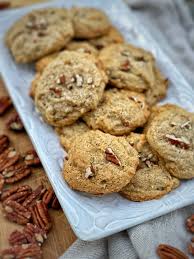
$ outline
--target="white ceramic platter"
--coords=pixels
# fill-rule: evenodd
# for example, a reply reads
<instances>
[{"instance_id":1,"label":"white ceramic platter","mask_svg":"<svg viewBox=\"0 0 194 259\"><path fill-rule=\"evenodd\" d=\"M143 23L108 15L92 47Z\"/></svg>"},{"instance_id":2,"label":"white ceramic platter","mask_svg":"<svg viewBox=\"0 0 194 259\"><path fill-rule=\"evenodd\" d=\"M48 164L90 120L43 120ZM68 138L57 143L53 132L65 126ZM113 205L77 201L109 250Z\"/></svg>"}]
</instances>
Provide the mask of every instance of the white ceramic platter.
<instances>
[{"instance_id":1,"label":"white ceramic platter","mask_svg":"<svg viewBox=\"0 0 194 259\"><path fill-rule=\"evenodd\" d=\"M194 98L194 92L190 86L165 54L142 25L140 25L136 18L121 0L81 0L71 0L67 1L58 1L0 13L0 70L10 95L19 113L27 131L41 159L42 163L64 211L76 235L83 240L95 240L112 234L130 227L136 225L192 203L194 195L194 180L186 181L177 189L159 200L148 201L139 203L135 202L130 202L116 194L109 195L102 197L94 197L73 191L66 184L62 176L63 158L65 154L60 145L57 137L52 128L44 123L36 112L32 101L28 94L31 81L34 75L34 69L32 65L17 65L12 58L8 50L3 43L3 38L6 31L15 21L33 8L40 8L48 6L93 6L101 9L105 11L113 23L125 36L126 40L151 51L156 57L158 65L163 72L170 80L170 87L165 102L177 103L191 111L194 110L193 102Z\"/></svg>"}]
</instances>

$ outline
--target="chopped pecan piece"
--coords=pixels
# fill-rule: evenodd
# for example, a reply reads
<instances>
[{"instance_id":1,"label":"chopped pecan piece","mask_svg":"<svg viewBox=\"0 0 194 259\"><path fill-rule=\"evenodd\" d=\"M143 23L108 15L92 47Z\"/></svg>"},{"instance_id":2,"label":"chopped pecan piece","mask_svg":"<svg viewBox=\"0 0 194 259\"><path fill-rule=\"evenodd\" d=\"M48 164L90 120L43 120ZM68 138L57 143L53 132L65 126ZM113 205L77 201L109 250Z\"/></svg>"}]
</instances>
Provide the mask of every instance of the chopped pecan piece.
<instances>
[{"instance_id":1,"label":"chopped pecan piece","mask_svg":"<svg viewBox=\"0 0 194 259\"><path fill-rule=\"evenodd\" d=\"M5 182L4 178L0 173L0 195L2 193Z\"/></svg>"},{"instance_id":2,"label":"chopped pecan piece","mask_svg":"<svg viewBox=\"0 0 194 259\"><path fill-rule=\"evenodd\" d=\"M47 238L46 231L40 228L36 225L34 225L30 223L28 223L24 228L23 232L29 244L30 243L34 243L39 245L40 246L42 245Z\"/></svg>"},{"instance_id":3,"label":"chopped pecan piece","mask_svg":"<svg viewBox=\"0 0 194 259\"><path fill-rule=\"evenodd\" d=\"M8 167L13 165L18 161L20 156L19 155L14 148L10 147L11 148L7 148L4 152L0 154L0 172L1 172L7 168Z\"/></svg>"},{"instance_id":4,"label":"chopped pecan piece","mask_svg":"<svg viewBox=\"0 0 194 259\"><path fill-rule=\"evenodd\" d=\"M45 230L46 232L49 231L52 225L51 226L51 221L50 216L48 212L48 210L44 202L42 201L37 201L34 206L30 208L32 215L32 219L33 223L39 227L40 228Z\"/></svg>"},{"instance_id":5,"label":"chopped pecan piece","mask_svg":"<svg viewBox=\"0 0 194 259\"><path fill-rule=\"evenodd\" d=\"M66 81L66 79L65 75L60 75L56 82L56 83L60 85L60 84L64 84Z\"/></svg>"},{"instance_id":6,"label":"chopped pecan piece","mask_svg":"<svg viewBox=\"0 0 194 259\"><path fill-rule=\"evenodd\" d=\"M23 245L14 246L4 250L0 253L1 258L16 258L20 259L29 258L39 259L42 258L42 251L40 247L36 244L21 244Z\"/></svg>"},{"instance_id":7,"label":"chopped pecan piece","mask_svg":"<svg viewBox=\"0 0 194 259\"><path fill-rule=\"evenodd\" d=\"M93 177L95 173L94 170L95 169L91 166L89 167L87 167L85 171L85 178L87 178L88 179Z\"/></svg>"},{"instance_id":8,"label":"chopped pecan piece","mask_svg":"<svg viewBox=\"0 0 194 259\"><path fill-rule=\"evenodd\" d=\"M5 135L0 135L0 153L2 153L9 145L9 138Z\"/></svg>"},{"instance_id":9,"label":"chopped pecan piece","mask_svg":"<svg viewBox=\"0 0 194 259\"><path fill-rule=\"evenodd\" d=\"M185 150L190 148L190 143L185 137L177 138L175 135L171 134L167 134L166 137L170 144L180 148L185 149Z\"/></svg>"},{"instance_id":10,"label":"chopped pecan piece","mask_svg":"<svg viewBox=\"0 0 194 259\"><path fill-rule=\"evenodd\" d=\"M30 206L34 206L34 204L35 204L37 200L41 199L45 192L46 192L46 188L43 187L43 185L38 186L27 198L26 198L22 204L24 207L28 208Z\"/></svg>"},{"instance_id":11,"label":"chopped pecan piece","mask_svg":"<svg viewBox=\"0 0 194 259\"><path fill-rule=\"evenodd\" d=\"M20 119L18 114L16 113L14 113L8 121L7 124L8 129L10 129L16 131L21 131L25 128L24 127Z\"/></svg>"},{"instance_id":12,"label":"chopped pecan piece","mask_svg":"<svg viewBox=\"0 0 194 259\"><path fill-rule=\"evenodd\" d=\"M9 200L15 201L19 203L22 203L29 195L30 193L31 195L32 190L30 186L25 185L23 186L10 188L10 189L3 191L1 198L2 201Z\"/></svg>"},{"instance_id":13,"label":"chopped pecan piece","mask_svg":"<svg viewBox=\"0 0 194 259\"><path fill-rule=\"evenodd\" d=\"M192 255L194 255L194 236L191 240L191 241L188 246L188 252Z\"/></svg>"},{"instance_id":14,"label":"chopped pecan piece","mask_svg":"<svg viewBox=\"0 0 194 259\"><path fill-rule=\"evenodd\" d=\"M121 64L120 69L121 71L125 71L126 72L130 70L131 69L131 65L129 61L130 60L126 60L125 62Z\"/></svg>"},{"instance_id":15,"label":"chopped pecan piece","mask_svg":"<svg viewBox=\"0 0 194 259\"><path fill-rule=\"evenodd\" d=\"M16 164L6 168L2 173L3 177L4 175L5 183L10 184L17 182L25 178L31 174L31 169L22 162L20 162Z\"/></svg>"},{"instance_id":16,"label":"chopped pecan piece","mask_svg":"<svg viewBox=\"0 0 194 259\"><path fill-rule=\"evenodd\" d=\"M170 258L175 259L189 259L189 257L183 253L183 252L176 248L166 244L160 244L157 248L157 252L158 256L162 259L166 259Z\"/></svg>"},{"instance_id":17,"label":"chopped pecan piece","mask_svg":"<svg viewBox=\"0 0 194 259\"><path fill-rule=\"evenodd\" d=\"M12 104L11 99L7 96L2 96L4 97L0 97L0 115L2 115L10 108Z\"/></svg>"},{"instance_id":18,"label":"chopped pecan piece","mask_svg":"<svg viewBox=\"0 0 194 259\"><path fill-rule=\"evenodd\" d=\"M39 158L35 150L31 150L27 152L26 153L24 156L24 161L26 165L33 166L40 165L41 163Z\"/></svg>"},{"instance_id":19,"label":"chopped pecan piece","mask_svg":"<svg viewBox=\"0 0 194 259\"><path fill-rule=\"evenodd\" d=\"M192 233L194 233L194 214L192 215L186 219L186 226L189 232L190 231Z\"/></svg>"},{"instance_id":20,"label":"chopped pecan piece","mask_svg":"<svg viewBox=\"0 0 194 259\"><path fill-rule=\"evenodd\" d=\"M28 241L24 233L17 230L16 230L12 232L9 237L9 241L10 245L14 246L17 245L27 244L28 242Z\"/></svg>"},{"instance_id":21,"label":"chopped pecan piece","mask_svg":"<svg viewBox=\"0 0 194 259\"><path fill-rule=\"evenodd\" d=\"M3 202L3 206L5 213L7 219L13 222L15 222L19 224L23 225L27 224L30 220L31 216L31 212L29 211L23 206L15 201L9 200Z\"/></svg>"},{"instance_id":22,"label":"chopped pecan piece","mask_svg":"<svg viewBox=\"0 0 194 259\"><path fill-rule=\"evenodd\" d=\"M121 163L117 156L116 156L111 148L106 148L105 153L106 160L119 166L121 166Z\"/></svg>"}]
</instances>

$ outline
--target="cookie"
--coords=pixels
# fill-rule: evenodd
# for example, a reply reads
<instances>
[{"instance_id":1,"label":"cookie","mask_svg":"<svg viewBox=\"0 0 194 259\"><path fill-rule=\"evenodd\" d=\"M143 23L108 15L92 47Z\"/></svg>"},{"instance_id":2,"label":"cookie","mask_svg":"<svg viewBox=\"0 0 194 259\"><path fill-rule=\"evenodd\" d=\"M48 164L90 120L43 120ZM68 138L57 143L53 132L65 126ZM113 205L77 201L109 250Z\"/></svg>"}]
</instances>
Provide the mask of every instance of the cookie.
<instances>
[{"instance_id":1,"label":"cookie","mask_svg":"<svg viewBox=\"0 0 194 259\"><path fill-rule=\"evenodd\" d=\"M95 109L102 98L105 86L107 82L107 78L105 74L98 66L97 60L91 55L85 53L81 53L73 51L64 51L45 68L38 82L35 93L35 105L47 123L56 126L63 126L72 124L80 117L90 110Z\"/></svg>"},{"instance_id":2,"label":"cookie","mask_svg":"<svg viewBox=\"0 0 194 259\"><path fill-rule=\"evenodd\" d=\"M124 41L124 39L120 32L114 27L112 25L111 27L108 32L108 33L100 37L94 38L89 40L89 43L93 45L96 48L100 50L101 49L115 43L123 43Z\"/></svg>"},{"instance_id":3,"label":"cookie","mask_svg":"<svg viewBox=\"0 0 194 259\"><path fill-rule=\"evenodd\" d=\"M35 68L38 73L42 73L45 67L59 55L62 52L58 51L56 52L55 52L49 55L47 55L40 59L35 63Z\"/></svg>"},{"instance_id":4,"label":"cookie","mask_svg":"<svg viewBox=\"0 0 194 259\"><path fill-rule=\"evenodd\" d=\"M164 161L165 166L168 171L175 177L182 179L189 179L194 177L194 118L194 114L187 111L175 105L165 105L155 109L151 117L145 130L147 139L153 151L157 153Z\"/></svg>"},{"instance_id":5,"label":"cookie","mask_svg":"<svg viewBox=\"0 0 194 259\"><path fill-rule=\"evenodd\" d=\"M92 54L96 56L98 55L98 50L88 42L86 41L71 41L66 47L67 50L76 51L77 51L85 53Z\"/></svg>"},{"instance_id":6,"label":"cookie","mask_svg":"<svg viewBox=\"0 0 194 259\"><path fill-rule=\"evenodd\" d=\"M118 88L124 88L133 91L144 92L146 96L148 104L152 105L154 104L165 96L167 88L167 80L161 75L159 71L156 67L154 58L151 53L142 49L129 44L113 44L105 48L100 51L99 58L103 66L106 71L109 78L109 83L114 86Z\"/></svg>"},{"instance_id":7,"label":"cookie","mask_svg":"<svg viewBox=\"0 0 194 259\"><path fill-rule=\"evenodd\" d=\"M134 143L134 147L136 147L139 153L140 162L137 169L136 173L128 185L123 188L120 194L130 200L135 201L144 201L148 200L157 199L161 197L169 192L174 188L178 186L178 178L176 182L173 178L172 178L163 165L161 160L154 154L150 148L149 144L147 142L144 134L137 134L133 133L126 138L129 143ZM139 137L139 143L137 142Z\"/></svg>"},{"instance_id":8,"label":"cookie","mask_svg":"<svg viewBox=\"0 0 194 259\"><path fill-rule=\"evenodd\" d=\"M64 178L71 188L77 190L94 194L105 194L119 191L128 183L134 175L139 161L137 151L132 147L128 143L123 136L119 138L99 131L90 131L76 138L72 144L68 154L68 160L64 164Z\"/></svg>"},{"instance_id":9,"label":"cookie","mask_svg":"<svg viewBox=\"0 0 194 259\"><path fill-rule=\"evenodd\" d=\"M82 121L77 121L73 124L68 126L60 127L56 127L55 129L60 138L61 145L68 151L70 149L71 145L75 139L77 137L81 137L84 133L89 131L90 130L88 126Z\"/></svg>"},{"instance_id":10,"label":"cookie","mask_svg":"<svg viewBox=\"0 0 194 259\"><path fill-rule=\"evenodd\" d=\"M68 11L65 9L49 8L44 9L34 10L23 17L14 24L9 30L6 35L5 41L15 59L19 63L26 63L34 61L50 53L55 52L61 49L71 40L74 35L73 27Z\"/></svg>"},{"instance_id":11,"label":"cookie","mask_svg":"<svg viewBox=\"0 0 194 259\"><path fill-rule=\"evenodd\" d=\"M138 93L126 90L110 89L105 91L103 99L96 109L84 115L83 118L87 125L93 129L99 129L107 133L115 135L121 135L128 134L132 131L138 127L143 126L146 122L150 113L148 106L145 101L143 94Z\"/></svg>"},{"instance_id":12,"label":"cookie","mask_svg":"<svg viewBox=\"0 0 194 259\"><path fill-rule=\"evenodd\" d=\"M89 39L97 37L104 35L109 32L110 27L110 23L108 18L103 11L93 8L83 8L79 7L77 8L75 7L71 9L72 19L74 27L75 34L75 38L82 39Z\"/></svg>"}]
</instances>

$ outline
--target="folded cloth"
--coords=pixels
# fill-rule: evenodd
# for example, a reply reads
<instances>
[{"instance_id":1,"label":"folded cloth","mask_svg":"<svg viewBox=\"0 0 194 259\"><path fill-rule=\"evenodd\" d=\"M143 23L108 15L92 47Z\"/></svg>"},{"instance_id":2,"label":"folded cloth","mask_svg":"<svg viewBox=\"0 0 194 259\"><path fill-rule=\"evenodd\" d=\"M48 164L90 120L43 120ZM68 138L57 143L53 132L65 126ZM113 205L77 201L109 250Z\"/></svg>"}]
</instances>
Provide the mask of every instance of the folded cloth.
<instances>
[{"instance_id":1,"label":"folded cloth","mask_svg":"<svg viewBox=\"0 0 194 259\"><path fill-rule=\"evenodd\" d=\"M169 244L178 248L185 252L187 251L187 245L191 237L191 235L185 230L185 219L193 213L194 209L194 205L192 205L147 222L122 232L100 240L91 242L87 242L80 240L78 240L59 258L64 259L102 259L106 258L115 259L153 259L158 258L156 254L156 248L159 244L164 243ZM191 85L193 85L194 79L194 25L192 17L184 0L165 0L161 1L151 0L126 0L129 6L142 22L151 32L153 36L160 44L163 49L169 56L173 62L182 73Z\"/></svg>"}]
</instances>

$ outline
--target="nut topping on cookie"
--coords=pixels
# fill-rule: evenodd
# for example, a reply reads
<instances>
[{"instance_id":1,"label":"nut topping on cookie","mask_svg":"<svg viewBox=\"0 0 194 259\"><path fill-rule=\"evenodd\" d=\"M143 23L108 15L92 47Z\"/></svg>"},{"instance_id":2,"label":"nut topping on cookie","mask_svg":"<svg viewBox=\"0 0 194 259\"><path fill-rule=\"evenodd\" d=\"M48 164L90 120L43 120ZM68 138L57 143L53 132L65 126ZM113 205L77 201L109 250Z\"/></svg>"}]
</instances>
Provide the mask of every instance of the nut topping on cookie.
<instances>
[{"instance_id":1,"label":"nut topping on cookie","mask_svg":"<svg viewBox=\"0 0 194 259\"><path fill-rule=\"evenodd\" d=\"M187 122L183 123L180 127L184 129L191 129L192 128L191 123L190 121L185 121Z\"/></svg>"},{"instance_id":2,"label":"nut topping on cookie","mask_svg":"<svg viewBox=\"0 0 194 259\"><path fill-rule=\"evenodd\" d=\"M81 75L77 74L75 75L76 81L76 83L78 87L81 87L83 83L83 77Z\"/></svg>"},{"instance_id":3,"label":"nut topping on cookie","mask_svg":"<svg viewBox=\"0 0 194 259\"><path fill-rule=\"evenodd\" d=\"M92 166L87 168L86 169L85 174L85 178L89 179L90 178L94 176L94 170Z\"/></svg>"},{"instance_id":4,"label":"nut topping on cookie","mask_svg":"<svg viewBox=\"0 0 194 259\"><path fill-rule=\"evenodd\" d=\"M123 64L122 63L120 68L121 70L126 72L130 70L131 66L129 60L126 60Z\"/></svg>"},{"instance_id":5,"label":"nut topping on cookie","mask_svg":"<svg viewBox=\"0 0 194 259\"><path fill-rule=\"evenodd\" d=\"M59 75L61 76L57 79L56 83L60 85L60 84L64 84L66 81L65 75Z\"/></svg>"},{"instance_id":6,"label":"nut topping on cookie","mask_svg":"<svg viewBox=\"0 0 194 259\"><path fill-rule=\"evenodd\" d=\"M185 137L177 138L175 135L171 134L166 134L166 137L171 144L177 146L175 147L179 147L183 149L189 149L190 145L190 142Z\"/></svg>"},{"instance_id":7,"label":"nut topping on cookie","mask_svg":"<svg viewBox=\"0 0 194 259\"><path fill-rule=\"evenodd\" d=\"M115 164L119 166L121 166L121 162L120 161L111 148L107 148L105 151L106 156L106 160Z\"/></svg>"}]
</instances>

